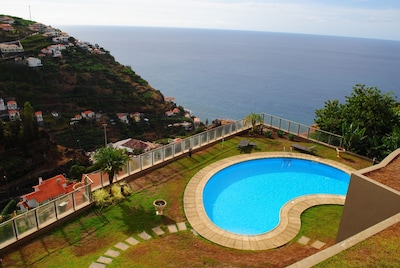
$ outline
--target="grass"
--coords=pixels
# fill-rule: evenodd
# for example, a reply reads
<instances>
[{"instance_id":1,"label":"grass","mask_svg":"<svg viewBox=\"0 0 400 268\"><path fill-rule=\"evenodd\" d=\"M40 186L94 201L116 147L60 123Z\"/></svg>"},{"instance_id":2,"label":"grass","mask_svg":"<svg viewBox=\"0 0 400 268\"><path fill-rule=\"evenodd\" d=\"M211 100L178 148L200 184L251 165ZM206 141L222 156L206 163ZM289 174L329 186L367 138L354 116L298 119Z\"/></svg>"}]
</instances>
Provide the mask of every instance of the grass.
<instances>
[{"instance_id":1,"label":"grass","mask_svg":"<svg viewBox=\"0 0 400 268\"><path fill-rule=\"evenodd\" d=\"M131 236L138 239L137 234L144 231L152 234L151 227L160 226L165 230L166 225L177 222L186 221L183 209L183 195L185 187L190 178L200 170L211 163L224 158L240 154L236 147L240 140L247 137L237 136L215 144L203 150L193 152L193 158L184 157L161 167L129 182L135 192L123 202L101 209L106 221L97 215L95 208L71 221L48 234L28 243L16 251L4 256L3 263L6 267L60 267L87 267L111 247L117 243ZM180 232L176 234L167 234L155 239L140 243L124 252L107 267L130 267L134 261L136 267L210 267L219 266L252 267L285 266L308 255L315 253L314 249L291 242L285 246L274 250L256 252L235 250L221 247L210 242L189 232ZM333 244L337 231L342 210L342 206L327 205L314 207L307 210L301 215L302 227L294 242L302 235L325 242ZM335 160L349 165L357 169L369 166L369 162L361 160L354 156L346 155L338 160L335 150L318 145L318 156ZM289 148L293 142L286 139L259 138L252 138L257 144L257 151L282 151L283 147ZM160 197L168 202L164 217L156 216L152 202ZM188 255L192 256L189 261Z\"/></svg>"}]
</instances>

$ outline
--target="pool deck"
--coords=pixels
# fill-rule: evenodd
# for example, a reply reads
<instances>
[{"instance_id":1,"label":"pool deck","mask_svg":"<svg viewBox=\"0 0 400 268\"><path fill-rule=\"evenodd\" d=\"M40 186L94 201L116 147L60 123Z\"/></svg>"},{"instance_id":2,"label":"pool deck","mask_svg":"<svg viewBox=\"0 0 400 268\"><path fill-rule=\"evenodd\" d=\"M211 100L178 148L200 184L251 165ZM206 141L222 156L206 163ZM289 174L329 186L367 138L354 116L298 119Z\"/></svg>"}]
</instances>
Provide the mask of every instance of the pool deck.
<instances>
[{"instance_id":1,"label":"pool deck","mask_svg":"<svg viewBox=\"0 0 400 268\"><path fill-rule=\"evenodd\" d=\"M345 196L321 194L302 196L289 202L281 209L280 222L276 228L269 232L259 235L241 235L228 232L218 227L210 221L204 209L202 195L204 187L210 178L218 171L233 164L244 161L262 158L287 157L310 160L330 165L350 174L356 170L331 160L324 159L310 155L298 153L271 153L263 152L261 153L243 154L218 161L209 165L195 174L186 187L184 195L184 208L186 216L193 229L203 237L215 243L226 247L244 250L265 250L279 247L289 242L298 234L301 225L301 221L300 217L303 211L313 206L324 204L335 204L344 205L345 200Z\"/></svg>"}]
</instances>

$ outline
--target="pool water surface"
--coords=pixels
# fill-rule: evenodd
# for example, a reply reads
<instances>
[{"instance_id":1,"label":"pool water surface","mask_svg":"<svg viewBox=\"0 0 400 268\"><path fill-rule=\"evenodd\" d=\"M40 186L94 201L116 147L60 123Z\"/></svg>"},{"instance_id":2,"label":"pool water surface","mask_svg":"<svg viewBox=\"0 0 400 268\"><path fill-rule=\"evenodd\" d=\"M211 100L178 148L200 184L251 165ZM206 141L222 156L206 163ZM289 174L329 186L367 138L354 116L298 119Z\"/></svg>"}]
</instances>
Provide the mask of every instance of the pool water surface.
<instances>
[{"instance_id":1,"label":"pool water surface","mask_svg":"<svg viewBox=\"0 0 400 268\"><path fill-rule=\"evenodd\" d=\"M315 194L332 194L346 196L350 175L343 171L325 164L308 160L292 158L262 158L260 159L250 160L231 165L214 174L205 185L203 193L203 202L206 213L210 220L220 228L232 233L244 235L259 235L270 231L278 225L280 220L280 210L285 204L298 197Z\"/></svg>"}]
</instances>

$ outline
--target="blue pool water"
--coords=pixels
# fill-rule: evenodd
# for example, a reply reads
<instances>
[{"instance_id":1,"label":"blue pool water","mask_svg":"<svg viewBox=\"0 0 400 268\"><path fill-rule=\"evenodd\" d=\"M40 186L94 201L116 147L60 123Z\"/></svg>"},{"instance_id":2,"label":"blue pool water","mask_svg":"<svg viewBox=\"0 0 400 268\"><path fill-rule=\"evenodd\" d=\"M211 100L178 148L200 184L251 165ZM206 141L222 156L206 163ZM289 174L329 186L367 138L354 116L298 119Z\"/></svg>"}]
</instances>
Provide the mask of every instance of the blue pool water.
<instances>
[{"instance_id":1,"label":"blue pool water","mask_svg":"<svg viewBox=\"0 0 400 268\"><path fill-rule=\"evenodd\" d=\"M214 174L207 183L203 192L203 201L206 212L211 221L219 227L233 233L245 235L258 235L272 230L278 225L280 218L280 210L289 201L300 196L312 194L329 194L346 195L350 178L349 174L328 165L307 160L287 158L267 158L247 161L232 165Z\"/></svg>"}]
</instances>

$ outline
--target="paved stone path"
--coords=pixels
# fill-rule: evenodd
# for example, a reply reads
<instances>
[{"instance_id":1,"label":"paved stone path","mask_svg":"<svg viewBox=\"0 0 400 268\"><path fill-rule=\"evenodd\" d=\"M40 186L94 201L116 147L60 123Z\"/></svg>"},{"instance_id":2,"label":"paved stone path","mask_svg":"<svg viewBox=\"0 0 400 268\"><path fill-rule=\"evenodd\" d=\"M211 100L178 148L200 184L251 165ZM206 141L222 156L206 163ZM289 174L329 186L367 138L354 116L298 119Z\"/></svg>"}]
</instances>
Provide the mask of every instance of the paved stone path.
<instances>
[{"instance_id":1,"label":"paved stone path","mask_svg":"<svg viewBox=\"0 0 400 268\"><path fill-rule=\"evenodd\" d=\"M322 242L318 240L314 241L311 245L311 247L315 248L316 249L320 249L327 243ZM298 240L298 244L299 243L303 245L307 245L309 243L310 239L310 238L303 236Z\"/></svg>"},{"instance_id":2,"label":"paved stone path","mask_svg":"<svg viewBox=\"0 0 400 268\"><path fill-rule=\"evenodd\" d=\"M90 264L89 268L105 268L107 264L111 264L113 260L119 256L121 252L125 251L131 247L136 245L140 243L140 241L133 237L129 237L124 241L118 243L111 248L106 251L103 256L101 256L94 262ZM169 233L175 233L181 231L187 231L187 226L185 222L178 222L180 223L172 224L168 225L167 228ZM152 239L153 237L145 231L144 231L136 235L142 240L145 241ZM155 236L160 236L165 234L165 230L160 227L155 227L151 229Z\"/></svg>"}]
</instances>

